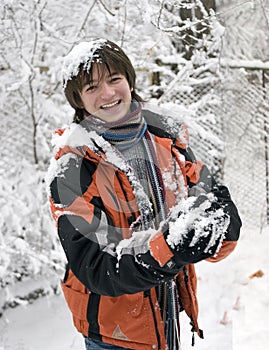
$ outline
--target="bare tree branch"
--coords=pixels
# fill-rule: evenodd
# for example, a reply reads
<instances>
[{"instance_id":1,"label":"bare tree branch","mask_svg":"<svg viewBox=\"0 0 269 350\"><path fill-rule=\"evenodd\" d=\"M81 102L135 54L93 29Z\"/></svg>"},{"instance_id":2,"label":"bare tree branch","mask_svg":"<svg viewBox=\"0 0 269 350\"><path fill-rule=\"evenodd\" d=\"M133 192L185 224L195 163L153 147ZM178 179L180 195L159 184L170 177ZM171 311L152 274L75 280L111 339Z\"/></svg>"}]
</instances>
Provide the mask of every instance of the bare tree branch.
<instances>
[{"instance_id":1,"label":"bare tree branch","mask_svg":"<svg viewBox=\"0 0 269 350\"><path fill-rule=\"evenodd\" d=\"M84 28L86 24L90 14L97 2L97 0L94 0L92 4L87 12L81 25L75 36L75 40L74 40L72 45L69 51L70 52L72 50L76 43L77 38L79 37Z\"/></svg>"},{"instance_id":2,"label":"bare tree branch","mask_svg":"<svg viewBox=\"0 0 269 350\"><path fill-rule=\"evenodd\" d=\"M100 3L103 7L110 15L115 16L115 12L114 14L110 9L109 10L102 0L99 0Z\"/></svg>"},{"instance_id":3,"label":"bare tree branch","mask_svg":"<svg viewBox=\"0 0 269 350\"><path fill-rule=\"evenodd\" d=\"M125 34L126 29L127 17L127 0L125 0L124 7L124 15L123 28L121 38L121 44L119 45L123 46Z\"/></svg>"},{"instance_id":4,"label":"bare tree branch","mask_svg":"<svg viewBox=\"0 0 269 350\"><path fill-rule=\"evenodd\" d=\"M161 5L158 16L157 22L157 26L160 27L160 22L163 9L165 0L163 0L161 4Z\"/></svg>"}]
</instances>

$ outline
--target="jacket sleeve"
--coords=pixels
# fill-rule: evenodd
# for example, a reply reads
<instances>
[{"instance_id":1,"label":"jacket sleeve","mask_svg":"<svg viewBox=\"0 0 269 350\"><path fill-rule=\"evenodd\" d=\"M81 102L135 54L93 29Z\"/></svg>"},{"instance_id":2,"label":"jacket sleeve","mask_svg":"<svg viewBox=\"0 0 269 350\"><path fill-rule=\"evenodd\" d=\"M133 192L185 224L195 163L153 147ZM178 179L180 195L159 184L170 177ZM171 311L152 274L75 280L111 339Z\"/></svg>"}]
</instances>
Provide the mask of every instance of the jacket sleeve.
<instances>
[{"instance_id":1,"label":"jacket sleeve","mask_svg":"<svg viewBox=\"0 0 269 350\"><path fill-rule=\"evenodd\" d=\"M206 209L206 211L209 221L211 215L210 213L218 211L222 212L222 217L228 219L228 225L217 249L213 255L205 260L212 262L216 262L228 256L234 249L238 241L242 224L238 211L232 199L228 189L226 186L216 183L215 179L209 171L206 165L196 159L191 149L187 148L188 149L180 149L180 152L184 155L185 159L186 177L190 197L194 197L196 202L200 202L204 200L208 197L212 197L210 208ZM222 220L214 223L215 219L213 214L211 225L213 223L217 226L222 224ZM200 256L194 253L194 257L191 262L188 258L188 263L193 262L197 262L196 258Z\"/></svg>"}]
</instances>

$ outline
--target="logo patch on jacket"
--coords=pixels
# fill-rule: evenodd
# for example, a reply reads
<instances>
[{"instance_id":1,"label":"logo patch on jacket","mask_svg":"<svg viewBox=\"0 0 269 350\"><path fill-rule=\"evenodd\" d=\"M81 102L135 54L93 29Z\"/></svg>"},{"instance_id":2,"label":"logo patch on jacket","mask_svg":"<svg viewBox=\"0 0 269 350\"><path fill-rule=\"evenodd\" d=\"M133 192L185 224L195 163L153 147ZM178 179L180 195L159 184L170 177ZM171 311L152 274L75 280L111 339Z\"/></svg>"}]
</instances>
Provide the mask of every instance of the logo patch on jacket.
<instances>
[{"instance_id":1,"label":"logo patch on jacket","mask_svg":"<svg viewBox=\"0 0 269 350\"><path fill-rule=\"evenodd\" d=\"M123 340L129 340L127 336L124 334L120 328L119 324L115 329L112 335L113 338Z\"/></svg>"}]
</instances>

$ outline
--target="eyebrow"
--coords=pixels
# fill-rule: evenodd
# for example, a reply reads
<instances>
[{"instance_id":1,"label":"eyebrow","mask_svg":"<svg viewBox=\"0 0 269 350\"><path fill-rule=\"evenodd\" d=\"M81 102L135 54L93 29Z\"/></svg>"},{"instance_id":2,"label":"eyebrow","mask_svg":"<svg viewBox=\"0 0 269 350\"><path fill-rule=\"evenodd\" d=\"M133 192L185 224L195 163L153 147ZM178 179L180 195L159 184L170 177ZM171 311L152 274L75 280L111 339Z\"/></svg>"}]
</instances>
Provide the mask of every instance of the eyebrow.
<instances>
[{"instance_id":1,"label":"eyebrow","mask_svg":"<svg viewBox=\"0 0 269 350\"><path fill-rule=\"evenodd\" d=\"M99 81L98 79L94 80L91 80L87 81L85 85L84 86L96 83L100 82ZM121 73L117 72L113 72L110 74L108 74L108 78L110 78L116 75L121 75Z\"/></svg>"}]
</instances>

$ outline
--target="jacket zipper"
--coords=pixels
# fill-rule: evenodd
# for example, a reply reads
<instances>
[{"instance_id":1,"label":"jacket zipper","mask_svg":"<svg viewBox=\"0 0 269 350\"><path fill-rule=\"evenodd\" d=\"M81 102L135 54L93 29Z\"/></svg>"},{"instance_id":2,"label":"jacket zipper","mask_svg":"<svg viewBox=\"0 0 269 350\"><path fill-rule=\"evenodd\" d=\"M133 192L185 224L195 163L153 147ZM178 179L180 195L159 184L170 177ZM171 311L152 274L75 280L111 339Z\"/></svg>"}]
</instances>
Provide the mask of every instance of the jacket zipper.
<instances>
[{"instance_id":1,"label":"jacket zipper","mask_svg":"<svg viewBox=\"0 0 269 350\"><path fill-rule=\"evenodd\" d=\"M150 305L153 316L154 323L156 336L158 344L158 350L161 350L161 344L159 331L158 329L156 316L154 307L151 295L150 290L148 290L144 292L144 296L149 298Z\"/></svg>"}]
</instances>

